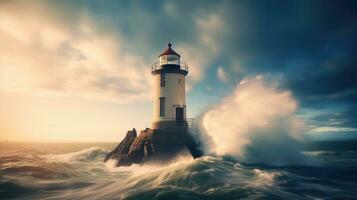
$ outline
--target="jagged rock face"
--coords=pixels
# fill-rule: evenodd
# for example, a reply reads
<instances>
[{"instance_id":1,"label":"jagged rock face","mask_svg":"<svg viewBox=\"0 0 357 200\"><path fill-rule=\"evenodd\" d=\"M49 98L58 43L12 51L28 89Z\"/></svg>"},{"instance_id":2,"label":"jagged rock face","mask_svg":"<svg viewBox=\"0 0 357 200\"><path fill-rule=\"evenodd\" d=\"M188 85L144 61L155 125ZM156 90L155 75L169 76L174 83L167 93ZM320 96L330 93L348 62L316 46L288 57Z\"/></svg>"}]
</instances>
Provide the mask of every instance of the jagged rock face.
<instances>
[{"instance_id":1,"label":"jagged rock face","mask_svg":"<svg viewBox=\"0 0 357 200\"><path fill-rule=\"evenodd\" d=\"M128 154L131 146L134 141L137 137L137 133L135 129L131 130L133 131L128 131L125 137L114 150L106 155L104 162L109 161L107 160L115 158L118 164L120 163L121 166L128 166L132 164L131 160L128 158Z\"/></svg>"},{"instance_id":2,"label":"jagged rock face","mask_svg":"<svg viewBox=\"0 0 357 200\"><path fill-rule=\"evenodd\" d=\"M149 155L145 155L145 150L147 147L145 146L149 145L149 141L150 133L149 131L141 131L140 136L135 139L130 148L129 152L129 156L133 162L134 163L140 163L142 160L144 156L148 156Z\"/></svg>"},{"instance_id":3,"label":"jagged rock face","mask_svg":"<svg viewBox=\"0 0 357 200\"><path fill-rule=\"evenodd\" d=\"M134 163L140 164L153 162L168 163L174 159L178 156L184 154L191 154L195 158L199 157L203 154L197 147L197 145L189 133L185 130L164 130L156 129L154 130L148 129L141 131L140 135L137 137L135 129L131 130L133 131L128 131L127 135L120 143L112 152L108 153L104 161L111 159L115 159L117 161L116 166L128 166Z\"/></svg>"}]
</instances>

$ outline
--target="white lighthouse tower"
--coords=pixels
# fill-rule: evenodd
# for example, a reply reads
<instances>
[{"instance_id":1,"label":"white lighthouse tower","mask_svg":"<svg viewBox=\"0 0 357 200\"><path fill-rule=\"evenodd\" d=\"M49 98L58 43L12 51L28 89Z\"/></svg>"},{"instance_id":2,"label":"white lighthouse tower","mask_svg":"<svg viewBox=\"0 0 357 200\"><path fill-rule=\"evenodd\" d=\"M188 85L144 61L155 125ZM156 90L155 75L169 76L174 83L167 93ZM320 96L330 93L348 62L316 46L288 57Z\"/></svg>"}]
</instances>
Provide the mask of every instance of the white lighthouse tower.
<instances>
[{"instance_id":1,"label":"white lighthouse tower","mask_svg":"<svg viewBox=\"0 0 357 200\"><path fill-rule=\"evenodd\" d=\"M185 77L188 73L188 66L180 61L180 55L174 51L171 47L171 43L169 43L167 48L164 52L159 55L159 62L154 63L152 66L151 72L154 77L154 109L153 118L152 129L164 129L183 128L187 128L188 124L186 118L186 110L185 87Z\"/></svg>"},{"instance_id":2,"label":"white lighthouse tower","mask_svg":"<svg viewBox=\"0 0 357 200\"><path fill-rule=\"evenodd\" d=\"M141 131L138 137L135 128L127 133L125 137L113 151L107 154L105 160L114 159L117 161L116 166L130 166L131 164L158 163L169 163L175 160L178 156L189 155L196 159L204 154L200 149L200 144L192 136L189 129L192 125L192 120L186 119L185 78L188 74L188 66L180 61L180 55L171 48L170 42L167 49L159 55L159 62L152 64L151 72L154 78L154 94L153 98L154 106L153 120L151 128L147 128Z\"/></svg>"}]
</instances>

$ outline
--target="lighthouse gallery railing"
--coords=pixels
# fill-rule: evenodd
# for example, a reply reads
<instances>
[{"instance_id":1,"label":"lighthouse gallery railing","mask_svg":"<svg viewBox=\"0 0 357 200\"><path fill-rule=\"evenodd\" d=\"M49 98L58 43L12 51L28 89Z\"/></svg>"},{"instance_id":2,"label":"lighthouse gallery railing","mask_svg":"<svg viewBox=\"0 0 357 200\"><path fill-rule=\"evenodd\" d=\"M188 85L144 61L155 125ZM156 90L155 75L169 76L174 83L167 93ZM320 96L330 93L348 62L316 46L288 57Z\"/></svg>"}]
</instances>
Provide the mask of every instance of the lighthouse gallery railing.
<instances>
[{"instance_id":1,"label":"lighthouse gallery railing","mask_svg":"<svg viewBox=\"0 0 357 200\"><path fill-rule=\"evenodd\" d=\"M179 63L171 61L166 61L168 62L155 62L155 63L151 65L151 71L159 70L163 68L164 65L169 65L171 64L180 66L180 69L186 71L188 71L188 65L185 63L181 62Z\"/></svg>"}]
</instances>

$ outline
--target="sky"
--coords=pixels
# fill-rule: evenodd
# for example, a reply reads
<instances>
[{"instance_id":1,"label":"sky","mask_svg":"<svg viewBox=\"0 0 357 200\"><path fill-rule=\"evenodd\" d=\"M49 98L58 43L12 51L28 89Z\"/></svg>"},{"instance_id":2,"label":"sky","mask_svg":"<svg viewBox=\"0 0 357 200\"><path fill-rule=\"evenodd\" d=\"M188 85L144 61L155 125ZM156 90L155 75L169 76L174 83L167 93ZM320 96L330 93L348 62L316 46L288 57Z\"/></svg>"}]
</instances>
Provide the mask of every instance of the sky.
<instances>
[{"instance_id":1,"label":"sky","mask_svg":"<svg viewBox=\"0 0 357 200\"><path fill-rule=\"evenodd\" d=\"M279 83L279 88L290 91L299 104L298 114L307 124L307 134L314 138L357 138L357 81L356 75L357 36L357 1L282 1L250 1L246 0L238 1L118 1L114 0L94 1L83 0L73 1L12 1L2 0L0 7L0 140L21 141L61 141L118 142L128 130L133 128L142 129L150 126L152 114L152 79L149 66L157 60L157 56L166 48L168 41L190 67L187 86L187 106L188 116L194 118L232 92L245 77L264 76Z\"/></svg>"}]
</instances>

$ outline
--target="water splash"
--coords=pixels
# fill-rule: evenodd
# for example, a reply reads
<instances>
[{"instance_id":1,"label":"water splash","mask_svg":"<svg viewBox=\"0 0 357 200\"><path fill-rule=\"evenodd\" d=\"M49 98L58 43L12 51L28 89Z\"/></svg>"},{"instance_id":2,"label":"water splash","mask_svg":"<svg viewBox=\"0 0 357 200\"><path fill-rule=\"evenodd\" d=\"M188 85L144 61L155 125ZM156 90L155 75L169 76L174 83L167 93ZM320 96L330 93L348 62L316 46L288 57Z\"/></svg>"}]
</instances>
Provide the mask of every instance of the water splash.
<instances>
[{"instance_id":1,"label":"water splash","mask_svg":"<svg viewBox=\"0 0 357 200\"><path fill-rule=\"evenodd\" d=\"M202 125L201 130L207 137L202 140L209 141L205 146L208 152L215 153L219 155L230 155L240 160L245 162L264 163L278 165L295 164L299 164L305 161L303 154L300 152L303 139L303 123L295 114L297 107L297 103L290 92L279 90L275 82L268 82L262 75L257 77L244 79L237 87L231 95L225 98L217 105L213 107L203 114L201 119Z\"/></svg>"}]
</instances>

